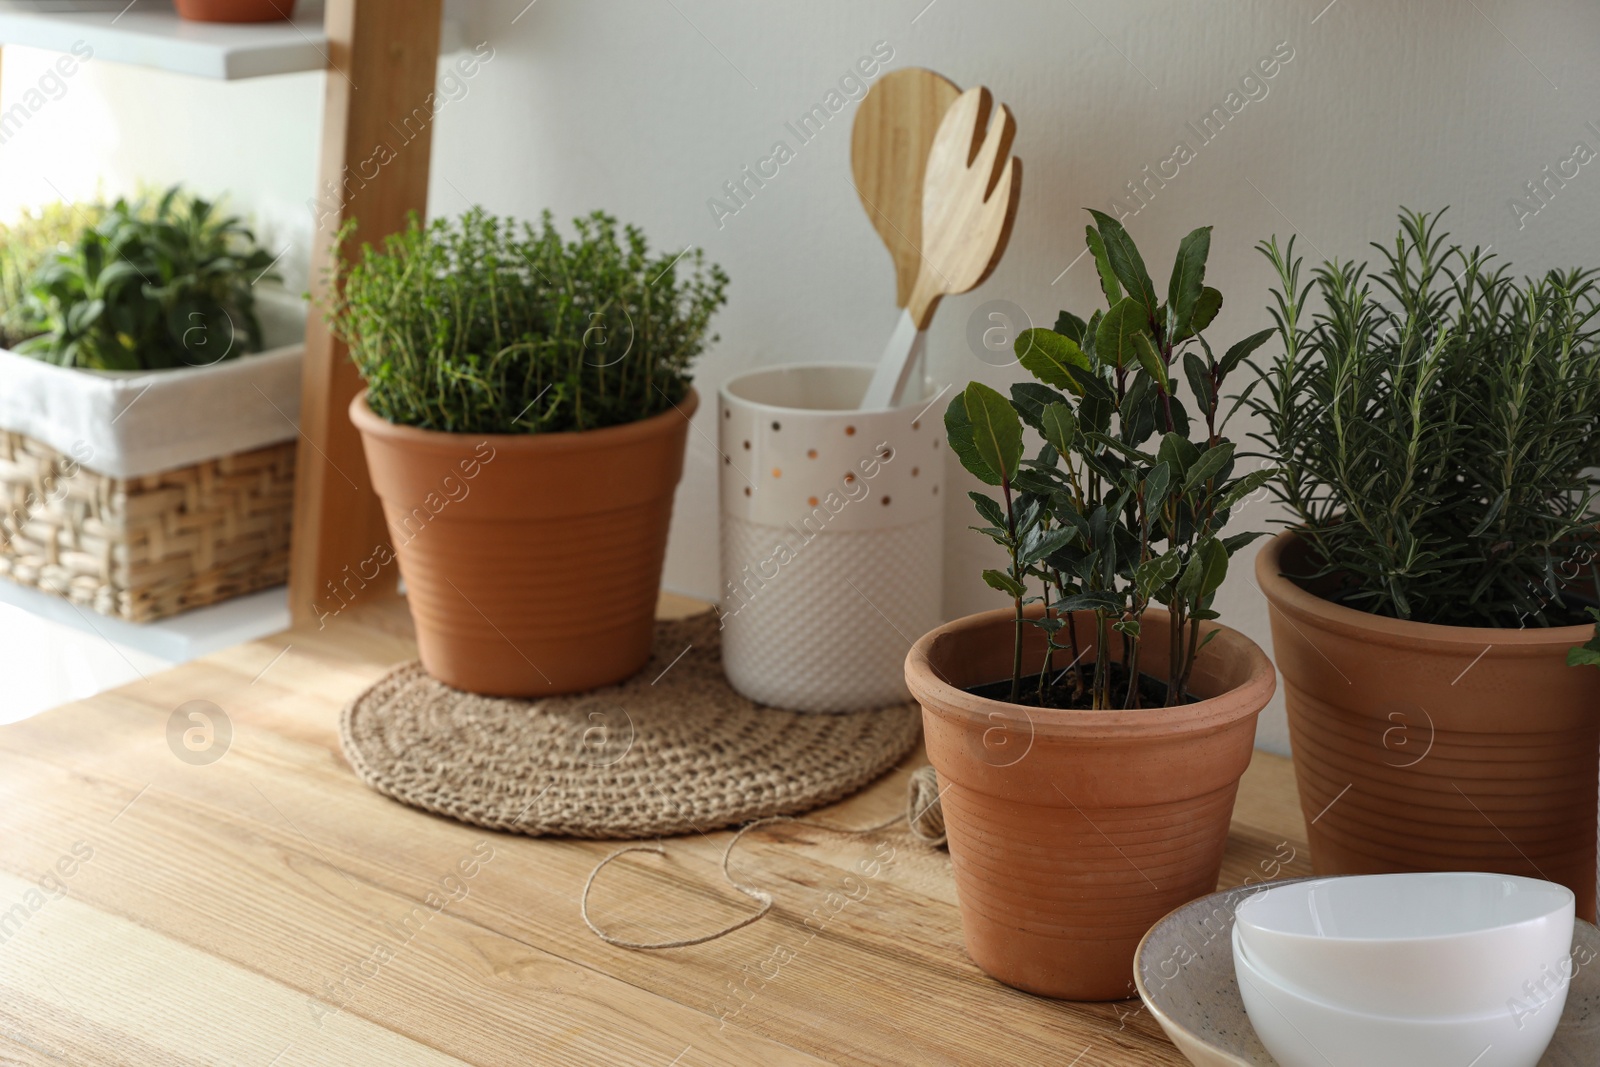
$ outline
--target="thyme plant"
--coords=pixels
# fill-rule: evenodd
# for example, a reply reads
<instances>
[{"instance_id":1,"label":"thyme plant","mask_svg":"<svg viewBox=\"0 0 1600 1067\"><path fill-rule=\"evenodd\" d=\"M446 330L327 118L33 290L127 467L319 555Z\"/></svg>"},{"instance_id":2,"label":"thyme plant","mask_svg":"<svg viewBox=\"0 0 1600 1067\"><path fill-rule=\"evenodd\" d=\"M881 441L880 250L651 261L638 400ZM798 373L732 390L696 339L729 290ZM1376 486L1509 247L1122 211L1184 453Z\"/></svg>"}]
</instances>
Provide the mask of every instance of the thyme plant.
<instances>
[{"instance_id":1,"label":"thyme plant","mask_svg":"<svg viewBox=\"0 0 1600 1067\"><path fill-rule=\"evenodd\" d=\"M1016 614L1009 700L1057 707L1138 708L1147 700L1139 669L1146 612L1156 603L1169 610L1168 672L1152 698L1167 707L1185 703L1196 656L1217 631L1202 634L1202 622L1219 617L1212 605L1232 555L1259 533L1224 534L1234 507L1275 473L1266 469L1235 478L1235 443L1223 436L1222 392L1225 379L1273 332L1266 329L1231 346L1218 358L1203 334L1223 303L1220 292L1203 284L1212 228L1198 228L1181 241L1163 303L1132 240L1115 218L1093 211L1086 238L1108 306L1086 320L1062 310L1053 329L1026 330L1014 343L1020 363L1038 380L1014 384L1009 398L976 381L950 403L945 415L949 443L967 470L1001 492L998 500L984 493L969 494L985 524L977 528L1006 550L1008 566L983 572L986 583L1010 597ZM1045 630L1048 649L1038 677L1024 679L1022 644L1028 624ZM1122 645L1122 677L1105 665L1114 639ZM1024 426L1036 431L1043 444L1031 458L1025 458ZM1075 612L1092 612L1092 633L1081 633Z\"/></svg>"},{"instance_id":2,"label":"thyme plant","mask_svg":"<svg viewBox=\"0 0 1600 1067\"><path fill-rule=\"evenodd\" d=\"M1600 467L1600 331L1594 272L1569 269L1518 281L1481 249L1466 251L1439 228L1440 216L1404 211L1394 243L1379 246L1380 266L1327 261L1302 282L1302 260L1274 239L1258 246L1279 275L1272 311L1283 352L1257 371L1262 388L1247 400L1266 428L1254 437L1283 470L1270 489L1288 507L1308 549L1305 579L1347 606L1381 615L1432 623L1507 627L1582 623L1581 599L1600 590L1600 570L1595 566L1596 467ZM1320 309L1307 313L1313 293Z\"/></svg>"},{"instance_id":3,"label":"thyme plant","mask_svg":"<svg viewBox=\"0 0 1600 1067\"><path fill-rule=\"evenodd\" d=\"M353 262L340 259L329 318L368 385L368 404L387 421L448 433L521 433L587 430L640 420L679 403L689 391L689 363L705 346L710 317L725 301L726 276L719 267L703 265L703 253L651 255L643 232L600 212L575 221L577 237L564 242L546 211L539 227L473 209L456 220L438 219L424 227L414 215L407 229L388 238L381 250L365 245Z\"/></svg>"}]
</instances>

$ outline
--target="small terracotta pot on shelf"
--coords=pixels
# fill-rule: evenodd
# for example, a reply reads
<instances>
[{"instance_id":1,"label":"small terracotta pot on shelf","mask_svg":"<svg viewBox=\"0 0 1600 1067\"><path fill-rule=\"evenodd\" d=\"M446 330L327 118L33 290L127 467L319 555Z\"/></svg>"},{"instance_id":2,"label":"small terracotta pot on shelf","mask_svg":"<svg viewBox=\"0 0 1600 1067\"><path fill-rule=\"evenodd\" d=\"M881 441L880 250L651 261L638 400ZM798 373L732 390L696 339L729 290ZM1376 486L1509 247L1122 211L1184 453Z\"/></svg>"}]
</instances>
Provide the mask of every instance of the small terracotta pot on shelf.
<instances>
[{"instance_id":1,"label":"small terracotta pot on shelf","mask_svg":"<svg viewBox=\"0 0 1600 1067\"><path fill-rule=\"evenodd\" d=\"M637 422L581 432L506 435L445 433L392 424L370 410L364 390L350 405L350 417L360 432L373 486L382 503L417 634L420 658L430 674L455 688L488 695L534 697L590 690L623 680L643 667L651 651L655 610L676 486L681 475L688 427L699 400L693 389L676 407Z\"/></svg>"},{"instance_id":2,"label":"small terracotta pot on shelf","mask_svg":"<svg viewBox=\"0 0 1600 1067\"><path fill-rule=\"evenodd\" d=\"M1068 711L1033 708L974 696L966 688L1011 676L1014 612L1003 608L947 623L917 641L906 660L906 681L922 707L928 754L938 774L967 952L991 976L1030 993L1075 1000L1112 1000L1133 996L1132 962L1141 937L1166 913L1216 890L1239 780L1252 758L1256 719L1276 688L1275 671L1263 651L1246 637L1226 626L1200 653L1189 688L1203 699L1181 707L1114 711ZM1154 608L1143 617L1142 669L1159 678L1166 672L1168 615ZM1044 663L1044 631L1025 628L1024 668L1036 673ZM1093 613L1077 614L1079 634L1094 634Z\"/></svg>"},{"instance_id":3,"label":"small terracotta pot on shelf","mask_svg":"<svg viewBox=\"0 0 1600 1067\"><path fill-rule=\"evenodd\" d=\"M1593 625L1512 629L1425 624L1370 614L1329 601L1284 575L1308 572L1303 541L1287 532L1266 545L1256 559L1256 578L1270 605L1274 655L1283 675L1293 758L1315 873L1324 875L1463 870L1516 874L1559 882L1575 892L1580 917L1595 919L1597 790L1600 785L1600 671L1566 666L1567 651L1592 637Z\"/></svg>"},{"instance_id":4,"label":"small terracotta pot on shelf","mask_svg":"<svg viewBox=\"0 0 1600 1067\"><path fill-rule=\"evenodd\" d=\"M186 21L214 23L261 23L289 20L293 15L296 0L174 0L178 15Z\"/></svg>"}]
</instances>

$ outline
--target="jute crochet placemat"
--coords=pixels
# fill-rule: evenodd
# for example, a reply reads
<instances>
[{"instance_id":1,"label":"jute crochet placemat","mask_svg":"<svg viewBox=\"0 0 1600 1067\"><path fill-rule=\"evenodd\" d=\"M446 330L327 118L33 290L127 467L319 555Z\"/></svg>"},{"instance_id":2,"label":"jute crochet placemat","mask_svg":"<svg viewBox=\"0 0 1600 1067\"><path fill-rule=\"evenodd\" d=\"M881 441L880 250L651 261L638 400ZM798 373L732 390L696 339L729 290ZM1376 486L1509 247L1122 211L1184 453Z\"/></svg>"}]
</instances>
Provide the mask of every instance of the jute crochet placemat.
<instances>
[{"instance_id":1,"label":"jute crochet placemat","mask_svg":"<svg viewBox=\"0 0 1600 1067\"><path fill-rule=\"evenodd\" d=\"M914 704L856 713L818 714L779 710L755 704L730 689L721 669L719 628L714 613L659 623L651 662L634 678L601 691L532 701L479 696L454 690L431 678L416 661L396 668L349 704L340 719L340 746L358 776L373 789L407 804L483 827L527 834L609 839L636 839L712 830L768 816L803 813L849 795L897 764L920 737L920 714Z\"/></svg>"}]
</instances>

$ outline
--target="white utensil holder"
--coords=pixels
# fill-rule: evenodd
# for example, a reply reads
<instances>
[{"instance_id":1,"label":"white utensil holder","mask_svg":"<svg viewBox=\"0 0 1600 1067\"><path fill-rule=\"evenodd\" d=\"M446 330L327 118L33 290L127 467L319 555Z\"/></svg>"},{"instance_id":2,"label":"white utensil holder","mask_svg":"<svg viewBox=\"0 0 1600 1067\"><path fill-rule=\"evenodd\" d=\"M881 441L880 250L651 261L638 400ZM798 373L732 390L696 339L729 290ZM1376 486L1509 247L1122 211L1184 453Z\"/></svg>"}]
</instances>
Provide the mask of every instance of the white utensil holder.
<instances>
[{"instance_id":1,"label":"white utensil holder","mask_svg":"<svg viewBox=\"0 0 1600 1067\"><path fill-rule=\"evenodd\" d=\"M943 411L931 408L915 381L911 390L920 399L886 411L855 411L874 369L862 364L809 364L772 367L739 375L722 386L719 399L723 661L731 686L749 698L775 707L816 712L839 712L891 705L910 699L904 683L904 660L911 643L942 620Z\"/></svg>"}]
</instances>

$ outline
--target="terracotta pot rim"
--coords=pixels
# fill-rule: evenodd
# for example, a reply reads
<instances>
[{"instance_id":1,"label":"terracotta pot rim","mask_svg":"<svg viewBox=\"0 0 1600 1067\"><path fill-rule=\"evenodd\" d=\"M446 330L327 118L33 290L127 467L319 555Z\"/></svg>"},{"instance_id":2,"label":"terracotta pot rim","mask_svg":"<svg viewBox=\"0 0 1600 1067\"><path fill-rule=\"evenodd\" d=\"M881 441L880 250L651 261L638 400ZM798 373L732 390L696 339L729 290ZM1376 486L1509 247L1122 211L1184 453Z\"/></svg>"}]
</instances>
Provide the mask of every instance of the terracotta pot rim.
<instances>
[{"instance_id":1,"label":"terracotta pot rim","mask_svg":"<svg viewBox=\"0 0 1600 1067\"><path fill-rule=\"evenodd\" d=\"M669 409L640 420L591 430L525 434L457 433L433 430L393 423L377 415L366 402L368 390L364 388L352 399L348 410L352 422L361 433L416 448L457 450L463 440L486 441L497 449L528 452L569 452L630 445L641 440L659 436L668 425L678 419L691 420L699 405L699 393L691 386L683 400Z\"/></svg>"},{"instance_id":2,"label":"terracotta pot rim","mask_svg":"<svg viewBox=\"0 0 1600 1067\"><path fill-rule=\"evenodd\" d=\"M1244 656L1249 660L1249 677L1244 684L1194 703L1172 708L1094 711L1039 708L979 697L946 681L934 668L930 654L936 641L945 634L997 626L1009 628L1015 615L1012 608L1000 608L955 619L928 632L914 644L907 657L906 674L914 696L926 712L974 726L990 727L1022 716L1041 735L1082 740L1143 738L1210 731L1258 714L1276 692L1276 671L1264 650L1241 632L1215 622L1206 626L1222 632L1200 654L1207 658L1228 654ZM1166 622L1168 612L1152 607L1145 620ZM1036 605L1029 612L1036 615L1043 609Z\"/></svg>"},{"instance_id":3,"label":"terracotta pot rim","mask_svg":"<svg viewBox=\"0 0 1600 1067\"><path fill-rule=\"evenodd\" d=\"M1373 614L1333 603L1304 589L1281 574L1281 558L1287 547L1300 539L1294 530L1286 530L1273 537L1258 553L1255 564L1257 582L1272 608L1314 623L1321 629L1370 642L1400 648L1426 646L1478 652L1491 645L1500 654L1546 654L1553 645L1564 649L1584 643L1593 632L1592 624L1521 629L1424 623Z\"/></svg>"}]
</instances>

